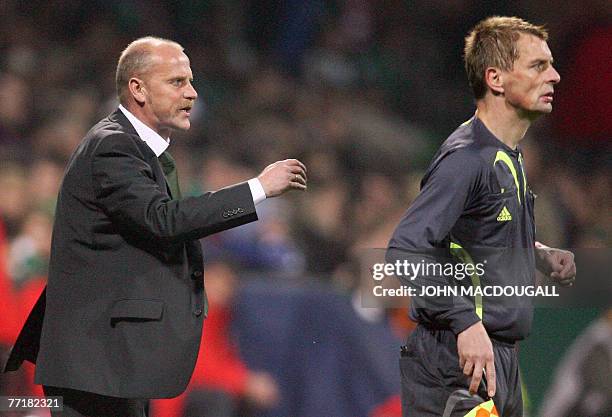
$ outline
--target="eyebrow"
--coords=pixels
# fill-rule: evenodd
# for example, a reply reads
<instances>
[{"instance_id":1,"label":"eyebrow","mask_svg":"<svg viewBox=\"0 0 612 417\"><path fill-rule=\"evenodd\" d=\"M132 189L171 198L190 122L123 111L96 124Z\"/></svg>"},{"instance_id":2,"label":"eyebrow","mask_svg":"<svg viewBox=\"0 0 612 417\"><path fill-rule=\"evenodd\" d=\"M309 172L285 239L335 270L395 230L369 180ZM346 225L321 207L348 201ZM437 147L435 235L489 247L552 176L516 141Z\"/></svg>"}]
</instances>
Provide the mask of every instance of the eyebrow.
<instances>
[{"instance_id":1,"label":"eyebrow","mask_svg":"<svg viewBox=\"0 0 612 417\"><path fill-rule=\"evenodd\" d=\"M533 65L541 63L548 63L552 64L554 63L554 59L551 57L548 59L540 58L536 58L531 61L530 61L529 65Z\"/></svg>"},{"instance_id":2,"label":"eyebrow","mask_svg":"<svg viewBox=\"0 0 612 417\"><path fill-rule=\"evenodd\" d=\"M190 76L170 76L172 77L168 77L169 82L170 81L177 80L188 80L191 82L193 82L194 79L193 76L189 77Z\"/></svg>"}]
</instances>

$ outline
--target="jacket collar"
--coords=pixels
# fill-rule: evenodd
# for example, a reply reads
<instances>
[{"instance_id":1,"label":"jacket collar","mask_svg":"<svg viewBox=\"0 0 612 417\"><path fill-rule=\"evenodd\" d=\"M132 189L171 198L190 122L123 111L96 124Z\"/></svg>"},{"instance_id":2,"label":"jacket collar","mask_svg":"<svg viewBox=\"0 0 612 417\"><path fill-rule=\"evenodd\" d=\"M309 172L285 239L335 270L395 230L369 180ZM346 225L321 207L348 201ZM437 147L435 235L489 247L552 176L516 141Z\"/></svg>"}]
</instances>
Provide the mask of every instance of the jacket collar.
<instances>
[{"instance_id":1,"label":"jacket collar","mask_svg":"<svg viewBox=\"0 0 612 417\"><path fill-rule=\"evenodd\" d=\"M142 139L158 158L169 146L169 139L165 139L141 121L124 107L120 104L119 107L114 113L109 116L109 120L119 123L128 132L136 135Z\"/></svg>"},{"instance_id":2,"label":"jacket collar","mask_svg":"<svg viewBox=\"0 0 612 417\"><path fill-rule=\"evenodd\" d=\"M511 148L496 137L475 114L473 117L473 124L474 128L477 132L476 137L480 138L486 143L502 149L507 152L507 153L516 157L520 154L521 150L518 144L515 150Z\"/></svg>"}]
</instances>

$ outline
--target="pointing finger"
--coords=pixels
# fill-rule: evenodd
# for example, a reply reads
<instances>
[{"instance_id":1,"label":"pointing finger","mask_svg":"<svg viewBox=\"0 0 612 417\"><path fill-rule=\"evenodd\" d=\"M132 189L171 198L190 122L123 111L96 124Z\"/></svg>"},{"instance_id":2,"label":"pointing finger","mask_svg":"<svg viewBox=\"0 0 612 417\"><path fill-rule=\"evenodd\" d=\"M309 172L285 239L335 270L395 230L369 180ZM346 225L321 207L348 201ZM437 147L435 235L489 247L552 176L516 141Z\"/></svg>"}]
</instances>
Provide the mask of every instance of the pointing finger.
<instances>
[{"instance_id":1,"label":"pointing finger","mask_svg":"<svg viewBox=\"0 0 612 417\"><path fill-rule=\"evenodd\" d=\"M488 392L488 397L494 397L496 390L496 374L494 360L489 360L486 365L486 376Z\"/></svg>"}]
</instances>

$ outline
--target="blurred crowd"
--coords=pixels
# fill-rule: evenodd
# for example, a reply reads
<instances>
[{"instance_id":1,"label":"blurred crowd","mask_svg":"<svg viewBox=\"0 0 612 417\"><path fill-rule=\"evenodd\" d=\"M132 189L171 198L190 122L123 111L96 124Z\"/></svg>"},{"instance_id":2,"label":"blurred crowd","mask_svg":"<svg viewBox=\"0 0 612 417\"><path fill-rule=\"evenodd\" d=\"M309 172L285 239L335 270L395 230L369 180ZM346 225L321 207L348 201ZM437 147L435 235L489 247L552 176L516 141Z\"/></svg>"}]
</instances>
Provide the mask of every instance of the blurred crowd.
<instances>
[{"instance_id":1,"label":"blurred crowd","mask_svg":"<svg viewBox=\"0 0 612 417\"><path fill-rule=\"evenodd\" d=\"M0 224L4 230L3 258L11 288L16 293L45 277L49 253L54 205L66 161L91 125L117 108L113 74L120 51L135 38L150 34L180 41L190 58L199 97L193 112L190 132L173 135L170 148L177 161L183 194L215 189L256 176L267 164L279 159L298 158L308 166L309 190L305 193L262 203L259 222L208 238L203 242L207 259L226 259L240 276L277 277L300 284L322 283L350 293L357 285L357 259L362 248L384 248L393 229L418 191L420 177L437 147L459 124L473 115L474 107L462 63L462 38L477 21L492 14L512 14L548 26L552 51L562 79L556 91L554 114L535 123L523 145L530 186L537 195L538 240L557 247L610 247L612 237L611 114L612 6L604 0L546 2L542 1L458 1L288 0L179 2L147 1L6 1L0 2Z\"/></svg>"}]
</instances>

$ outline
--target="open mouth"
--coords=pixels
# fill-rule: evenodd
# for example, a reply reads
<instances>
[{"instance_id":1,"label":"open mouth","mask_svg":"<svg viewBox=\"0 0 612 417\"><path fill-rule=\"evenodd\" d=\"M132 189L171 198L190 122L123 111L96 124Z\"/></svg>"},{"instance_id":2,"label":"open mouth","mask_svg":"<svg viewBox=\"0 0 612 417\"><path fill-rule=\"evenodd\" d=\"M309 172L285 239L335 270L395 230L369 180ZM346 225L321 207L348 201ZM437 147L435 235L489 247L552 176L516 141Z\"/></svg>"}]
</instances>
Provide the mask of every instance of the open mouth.
<instances>
[{"instance_id":1,"label":"open mouth","mask_svg":"<svg viewBox=\"0 0 612 417\"><path fill-rule=\"evenodd\" d=\"M179 110L189 116L192 108L192 106L187 106L182 108Z\"/></svg>"},{"instance_id":2,"label":"open mouth","mask_svg":"<svg viewBox=\"0 0 612 417\"><path fill-rule=\"evenodd\" d=\"M545 102L549 102L549 103L553 101L553 92L549 92L541 96Z\"/></svg>"}]
</instances>

